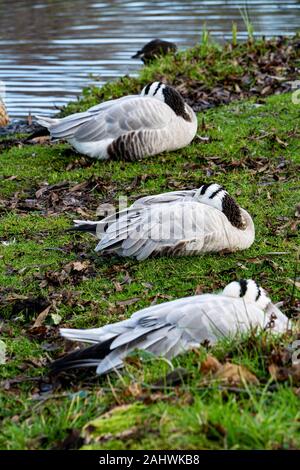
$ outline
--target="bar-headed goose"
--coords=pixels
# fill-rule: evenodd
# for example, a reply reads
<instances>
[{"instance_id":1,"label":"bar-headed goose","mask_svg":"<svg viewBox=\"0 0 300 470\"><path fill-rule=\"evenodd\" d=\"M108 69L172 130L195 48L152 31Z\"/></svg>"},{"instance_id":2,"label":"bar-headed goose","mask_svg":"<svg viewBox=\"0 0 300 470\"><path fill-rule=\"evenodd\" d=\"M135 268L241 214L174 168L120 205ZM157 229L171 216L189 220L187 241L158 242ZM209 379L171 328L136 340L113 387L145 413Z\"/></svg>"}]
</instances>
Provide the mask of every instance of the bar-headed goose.
<instances>
[{"instance_id":1,"label":"bar-headed goose","mask_svg":"<svg viewBox=\"0 0 300 470\"><path fill-rule=\"evenodd\" d=\"M192 108L185 103L181 95L173 88L160 82L155 82L144 87L140 95L131 95L102 103L92 107L88 111L71 115L61 119L48 118L40 116L36 116L39 124L48 128L53 138L67 140L78 152L93 158L102 159L112 158L116 159L135 160L154 155L162 152L175 150L186 146L191 142L197 131L197 118Z\"/></svg>"},{"instance_id":2,"label":"bar-headed goose","mask_svg":"<svg viewBox=\"0 0 300 470\"><path fill-rule=\"evenodd\" d=\"M61 370L76 367L95 367L98 375L110 372L123 366L123 359L136 348L146 350L157 356L162 356L170 359L192 348L198 347L204 342L213 345L221 338L231 338L254 329L268 329L277 333L284 333L289 327L288 319L271 301L264 290L252 280L231 281L221 293L206 294L183 298L151 306L135 312L129 319L98 328L82 330L70 329L60 329L61 335L69 340L90 343L94 345L85 349L74 352L56 361L52 365L53 371L57 372Z\"/></svg>"},{"instance_id":3,"label":"bar-headed goose","mask_svg":"<svg viewBox=\"0 0 300 470\"><path fill-rule=\"evenodd\" d=\"M143 48L131 57L135 59L139 58L146 64L147 64L159 57L170 53L174 53L177 51L177 47L174 43L167 41L159 39L153 39L142 47Z\"/></svg>"},{"instance_id":4,"label":"bar-headed goose","mask_svg":"<svg viewBox=\"0 0 300 470\"><path fill-rule=\"evenodd\" d=\"M98 222L84 221L75 221L75 230L91 232L101 239L96 248L97 252L114 253L123 256L133 257L141 261L152 255L193 255L207 252L234 251L245 249L251 246L255 237L255 231L252 219L248 212L240 207L224 188L217 184L212 183L202 185L199 189L166 193L139 199L130 207L116 214L111 215Z\"/></svg>"}]
</instances>

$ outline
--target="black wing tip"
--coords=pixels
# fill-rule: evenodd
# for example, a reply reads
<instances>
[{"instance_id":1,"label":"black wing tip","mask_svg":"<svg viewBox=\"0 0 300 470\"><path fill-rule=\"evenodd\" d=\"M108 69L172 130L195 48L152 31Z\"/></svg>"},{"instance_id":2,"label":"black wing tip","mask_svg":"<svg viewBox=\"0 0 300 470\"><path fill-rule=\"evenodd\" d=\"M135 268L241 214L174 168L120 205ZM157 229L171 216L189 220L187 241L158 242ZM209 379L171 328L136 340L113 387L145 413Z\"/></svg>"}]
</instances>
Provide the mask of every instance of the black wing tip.
<instances>
[{"instance_id":1,"label":"black wing tip","mask_svg":"<svg viewBox=\"0 0 300 470\"><path fill-rule=\"evenodd\" d=\"M90 367L97 367L98 363L90 362L86 360L82 359L83 360L73 360L67 355L52 362L49 367L49 374L52 375L57 375L63 372L67 371L71 369L77 369L85 367L85 368Z\"/></svg>"},{"instance_id":2,"label":"black wing tip","mask_svg":"<svg viewBox=\"0 0 300 470\"><path fill-rule=\"evenodd\" d=\"M96 367L102 359L111 352L110 346L115 338L113 338L108 340L101 343L97 344L81 349L76 350L58 359L51 363L50 368L50 374L57 374L61 372L69 369L85 367Z\"/></svg>"},{"instance_id":3,"label":"black wing tip","mask_svg":"<svg viewBox=\"0 0 300 470\"><path fill-rule=\"evenodd\" d=\"M95 224L91 224L87 223L85 224L75 225L65 230L68 232L83 232L96 234L97 229L97 225Z\"/></svg>"}]
</instances>

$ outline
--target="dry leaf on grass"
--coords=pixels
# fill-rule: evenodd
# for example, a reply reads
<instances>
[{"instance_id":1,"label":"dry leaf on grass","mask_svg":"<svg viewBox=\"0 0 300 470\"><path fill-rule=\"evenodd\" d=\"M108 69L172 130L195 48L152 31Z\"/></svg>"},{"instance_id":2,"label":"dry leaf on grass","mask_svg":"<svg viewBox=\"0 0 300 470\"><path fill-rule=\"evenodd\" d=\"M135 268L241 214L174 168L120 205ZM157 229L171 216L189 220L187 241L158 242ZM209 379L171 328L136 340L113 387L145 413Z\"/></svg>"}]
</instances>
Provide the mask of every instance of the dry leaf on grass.
<instances>
[{"instance_id":1,"label":"dry leaf on grass","mask_svg":"<svg viewBox=\"0 0 300 470\"><path fill-rule=\"evenodd\" d=\"M135 382L131 384L130 384L127 389L124 390L124 395L126 396L130 396L136 398L140 397L142 393L142 389L141 384Z\"/></svg>"},{"instance_id":2,"label":"dry leaf on grass","mask_svg":"<svg viewBox=\"0 0 300 470\"><path fill-rule=\"evenodd\" d=\"M50 143L50 136L48 135L44 136L41 136L35 137L28 141L30 143L41 145L48 143Z\"/></svg>"},{"instance_id":3,"label":"dry leaf on grass","mask_svg":"<svg viewBox=\"0 0 300 470\"><path fill-rule=\"evenodd\" d=\"M274 363L270 365L268 369L272 379L278 381L278 382L282 382L290 380L294 385L300 385L300 364L293 364L292 366L288 367L283 366L279 366Z\"/></svg>"},{"instance_id":4,"label":"dry leaf on grass","mask_svg":"<svg viewBox=\"0 0 300 470\"><path fill-rule=\"evenodd\" d=\"M246 384L244 383L255 385L259 385L259 381L255 375L250 372L247 368L243 366L230 363L225 363L227 364L222 365L214 375L215 380L219 380L226 385L235 386L242 386Z\"/></svg>"},{"instance_id":5,"label":"dry leaf on grass","mask_svg":"<svg viewBox=\"0 0 300 470\"><path fill-rule=\"evenodd\" d=\"M42 326L46 318L47 317L51 307L51 305L50 305L40 313L36 319L32 327L33 328L38 328Z\"/></svg>"},{"instance_id":6,"label":"dry leaf on grass","mask_svg":"<svg viewBox=\"0 0 300 470\"><path fill-rule=\"evenodd\" d=\"M133 298L125 300L116 301L116 305L119 306L128 306L133 304L141 300L142 299L138 297L134 297L136 298Z\"/></svg>"},{"instance_id":7,"label":"dry leaf on grass","mask_svg":"<svg viewBox=\"0 0 300 470\"><path fill-rule=\"evenodd\" d=\"M202 362L200 366L200 370L202 373L206 375L210 373L216 373L222 366L220 362L213 356L209 355L207 355L206 359Z\"/></svg>"},{"instance_id":8,"label":"dry leaf on grass","mask_svg":"<svg viewBox=\"0 0 300 470\"><path fill-rule=\"evenodd\" d=\"M84 261L82 262L78 261L74 261L76 262L69 263L71 269L75 270L73 271L78 271L78 272L86 270L90 265L89 261ZM65 269L67 265L68 266L67 264L65 267Z\"/></svg>"},{"instance_id":9,"label":"dry leaf on grass","mask_svg":"<svg viewBox=\"0 0 300 470\"><path fill-rule=\"evenodd\" d=\"M200 370L204 375L209 376L204 382L207 383L214 380L219 381L224 385L229 386L242 386L246 383L255 385L259 385L259 382L256 376L249 371L246 367L228 362L222 365L214 356L208 355L206 359L201 363Z\"/></svg>"}]
</instances>

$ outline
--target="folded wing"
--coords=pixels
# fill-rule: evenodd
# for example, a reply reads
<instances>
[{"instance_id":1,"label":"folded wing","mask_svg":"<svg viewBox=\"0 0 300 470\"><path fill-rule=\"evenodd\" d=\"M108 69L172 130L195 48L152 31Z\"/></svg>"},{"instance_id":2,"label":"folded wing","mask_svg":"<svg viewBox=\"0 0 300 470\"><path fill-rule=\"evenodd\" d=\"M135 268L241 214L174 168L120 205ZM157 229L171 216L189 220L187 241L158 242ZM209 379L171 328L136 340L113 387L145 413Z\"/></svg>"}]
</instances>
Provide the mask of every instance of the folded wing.
<instances>
[{"instance_id":1,"label":"folded wing","mask_svg":"<svg viewBox=\"0 0 300 470\"><path fill-rule=\"evenodd\" d=\"M229 223L225 215L220 211L211 207L190 200L168 204L146 204L138 203L136 209L132 206L129 210L120 213L118 219L113 218L101 220L101 227L106 229L95 251L114 251L122 256L132 256L142 261L154 253L170 252L174 250L179 254L183 254L190 250L197 252L206 251L215 251L229 247L227 240L228 236L226 229Z\"/></svg>"},{"instance_id":2,"label":"folded wing","mask_svg":"<svg viewBox=\"0 0 300 470\"><path fill-rule=\"evenodd\" d=\"M53 137L58 138L75 139L79 142L91 142L100 141L106 139L114 139L127 132L132 131L137 131L143 129L160 129L169 124L174 114L170 107L163 102L147 97L138 96L129 96L103 103L92 108L86 112L72 115L64 118L57 123L51 126L51 133Z\"/></svg>"},{"instance_id":3,"label":"folded wing","mask_svg":"<svg viewBox=\"0 0 300 470\"><path fill-rule=\"evenodd\" d=\"M55 362L53 368L57 370L73 367L90 366L98 367L96 372L100 375L122 366L124 358L135 349L144 349L156 355L170 358L199 345L204 342L214 343L221 338L229 338L255 327L265 327L269 318L254 304L245 304L241 298L234 299L220 295L207 294L199 296L189 297L149 307L133 314L130 319L100 328L88 330L61 330L61 334L65 337L72 340L96 343L89 348L75 352Z\"/></svg>"}]
</instances>

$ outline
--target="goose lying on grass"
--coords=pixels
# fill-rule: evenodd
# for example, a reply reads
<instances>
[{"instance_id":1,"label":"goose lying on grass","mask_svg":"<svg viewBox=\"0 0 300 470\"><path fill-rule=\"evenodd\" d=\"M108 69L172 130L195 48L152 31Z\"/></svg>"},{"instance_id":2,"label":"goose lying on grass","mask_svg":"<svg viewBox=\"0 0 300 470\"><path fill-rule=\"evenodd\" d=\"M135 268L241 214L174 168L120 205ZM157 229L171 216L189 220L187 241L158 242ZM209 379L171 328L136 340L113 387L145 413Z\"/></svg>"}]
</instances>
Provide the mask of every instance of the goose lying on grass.
<instances>
[{"instance_id":1,"label":"goose lying on grass","mask_svg":"<svg viewBox=\"0 0 300 470\"><path fill-rule=\"evenodd\" d=\"M84 330L68 329L60 329L61 336L73 341L79 341L94 344L86 349L75 351L66 356L55 361L51 366L54 372L76 367L95 367L98 375L110 372L123 366L123 359L135 349L142 349L148 351L157 356L162 356L170 359L192 348L199 347L201 343L206 342L213 344L223 338L230 338L249 331L254 328L267 329L277 333L284 333L288 328L288 319L271 301L264 290L252 280L231 281L220 294L206 294L183 298L149 307L136 312L129 319L97 328Z\"/></svg>"},{"instance_id":2,"label":"goose lying on grass","mask_svg":"<svg viewBox=\"0 0 300 470\"><path fill-rule=\"evenodd\" d=\"M92 107L86 112L78 113L59 119L36 116L38 123L48 129L53 138L67 140L78 152L93 158L102 159L112 158L116 159L135 160L148 156L155 155L164 151L171 151L187 146L193 139L197 131L197 119L193 109L186 104L181 96L175 89L160 82L155 82L144 87L140 95L131 95L102 103Z\"/></svg>"},{"instance_id":3,"label":"goose lying on grass","mask_svg":"<svg viewBox=\"0 0 300 470\"><path fill-rule=\"evenodd\" d=\"M192 190L171 192L142 198L138 200L130 207L116 214L107 217L98 222L76 220L74 230L91 232L100 239L95 251L105 253L113 253L126 257L133 257L141 261L152 255L193 255L207 252L234 251L245 249L252 245L255 237L255 230L251 216L237 204L224 188L217 184L211 183L202 185L198 190Z\"/></svg>"},{"instance_id":4,"label":"goose lying on grass","mask_svg":"<svg viewBox=\"0 0 300 470\"><path fill-rule=\"evenodd\" d=\"M169 53L174 53L177 51L177 47L174 43L167 41L159 39L154 39L149 42L143 46L141 50L137 51L138 52L131 57L135 59L139 58L146 64L147 64L159 57L165 55Z\"/></svg>"}]
</instances>

